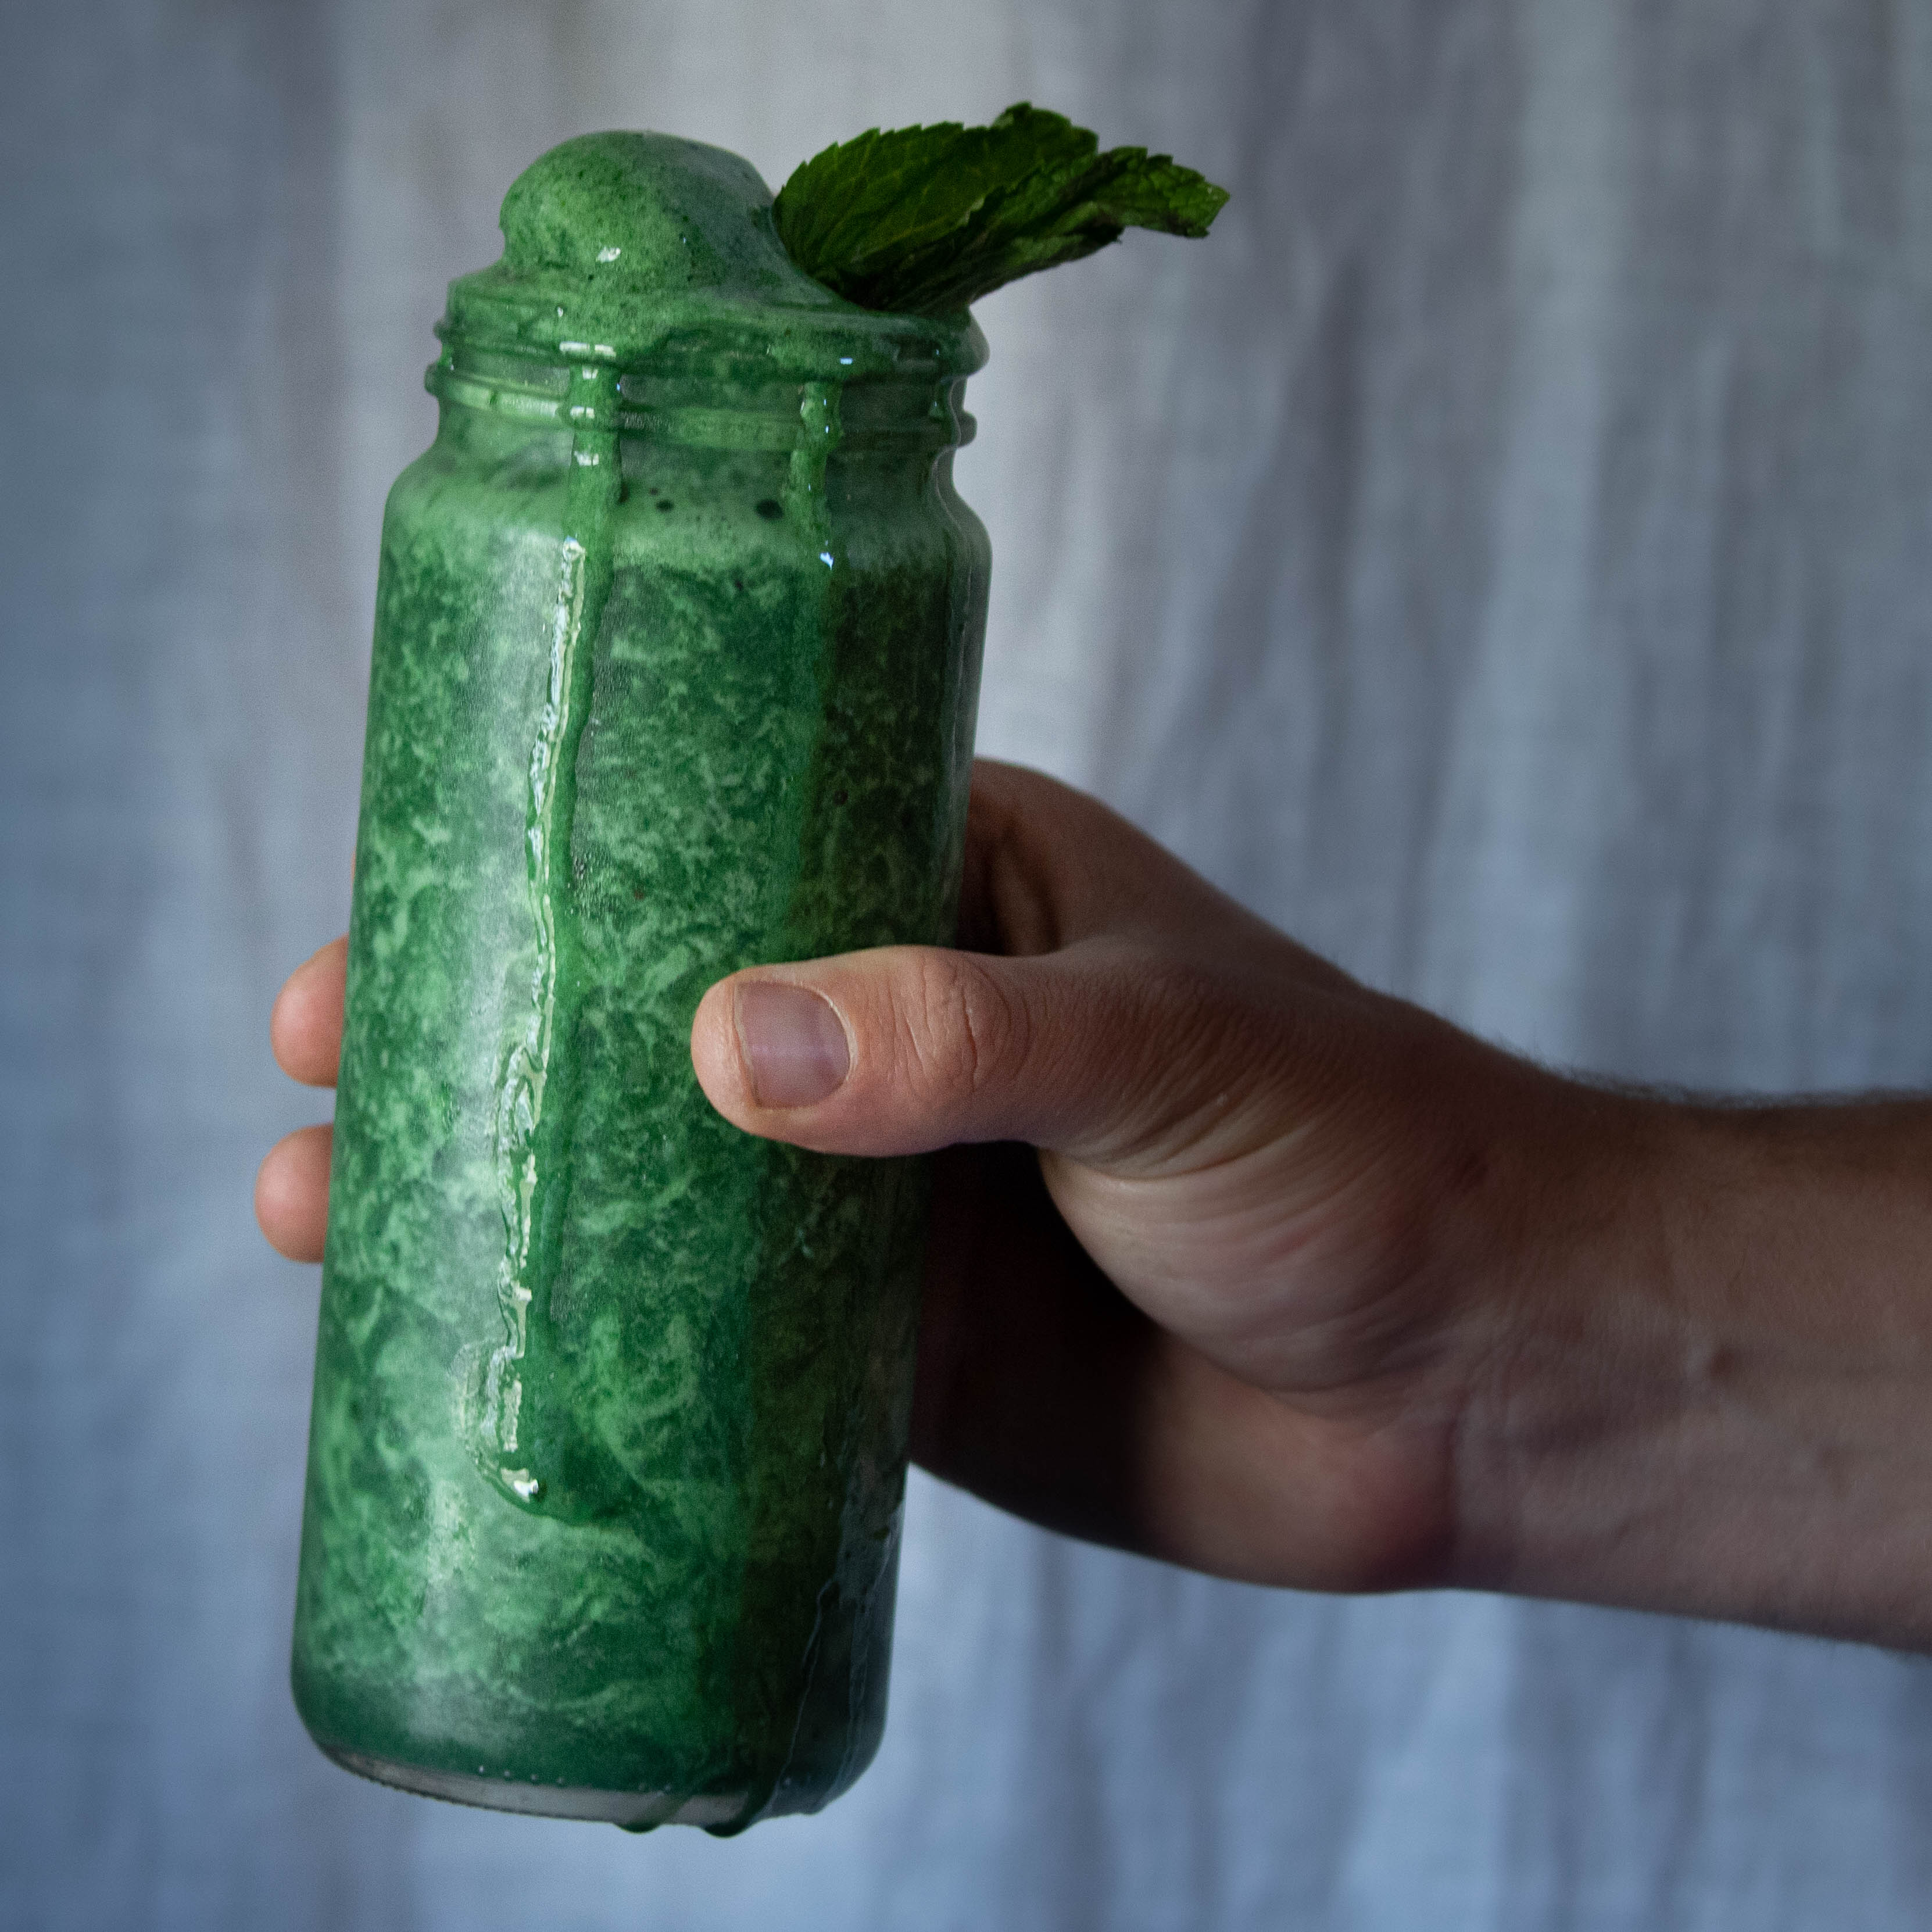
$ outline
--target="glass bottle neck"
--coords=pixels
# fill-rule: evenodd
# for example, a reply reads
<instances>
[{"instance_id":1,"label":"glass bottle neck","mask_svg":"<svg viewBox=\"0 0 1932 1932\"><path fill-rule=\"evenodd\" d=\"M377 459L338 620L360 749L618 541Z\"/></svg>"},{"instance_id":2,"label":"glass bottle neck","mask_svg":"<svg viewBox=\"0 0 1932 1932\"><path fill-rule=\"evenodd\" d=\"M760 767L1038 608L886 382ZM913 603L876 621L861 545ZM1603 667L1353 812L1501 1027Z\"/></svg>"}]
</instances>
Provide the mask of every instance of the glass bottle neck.
<instances>
[{"instance_id":1,"label":"glass bottle neck","mask_svg":"<svg viewBox=\"0 0 1932 1932\"><path fill-rule=\"evenodd\" d=\"M948 374L863 375L806 382L782 379L747 355L665 356L648 368L626 368L596 356L568 363L471 347L452 332L442 354L425 374L425 386L442 404L486 412L528 426L579 434L642 436L656 442L698 447L784 451L832 432L843 448L878 445L907 454L922 448L935 454L970 441L976 425L962 406L964 378Z\"/></svg>"}]
</instances>

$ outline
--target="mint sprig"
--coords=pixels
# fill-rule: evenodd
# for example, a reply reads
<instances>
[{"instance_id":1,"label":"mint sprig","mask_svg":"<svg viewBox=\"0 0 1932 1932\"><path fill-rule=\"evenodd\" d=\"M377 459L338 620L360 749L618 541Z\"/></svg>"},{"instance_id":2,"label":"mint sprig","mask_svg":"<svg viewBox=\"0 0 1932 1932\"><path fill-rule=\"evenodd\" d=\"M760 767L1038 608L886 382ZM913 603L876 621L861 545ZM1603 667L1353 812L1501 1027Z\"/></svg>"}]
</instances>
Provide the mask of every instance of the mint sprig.
<instances>
[{"instance_id":1,"label":"mint sprig","mask_svg":"<svg viewBox=\"0 0 1932 1932\"><path fill-rule=\"evenodd\" d=\"M1134 226L1192 238L1204 236L1228 194L1197 172L1136 146L1100 152L1096 136L1060 115L1017 103L987 128L946 124L868 132L827 148L796 169L776 196L774 212L780 238L796 266L846 298L868 308L928 315L956 311L1009 281L1095 252Z\"/></svg>"}]
</instances>

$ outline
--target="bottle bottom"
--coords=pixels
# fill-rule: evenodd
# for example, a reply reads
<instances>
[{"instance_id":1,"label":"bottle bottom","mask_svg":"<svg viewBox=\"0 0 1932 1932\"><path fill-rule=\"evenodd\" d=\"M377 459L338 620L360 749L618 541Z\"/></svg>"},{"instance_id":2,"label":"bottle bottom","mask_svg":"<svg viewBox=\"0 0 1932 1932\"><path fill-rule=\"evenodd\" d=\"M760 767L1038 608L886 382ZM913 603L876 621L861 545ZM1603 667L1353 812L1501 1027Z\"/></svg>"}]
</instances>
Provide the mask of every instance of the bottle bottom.
<instances>
[{"instance_id":1,"label":"bottle bottom","mask_svg":"<svg viewBox=\"0 0 1932 1932\"><path fill-rule=\"evenodd\" d=\"M713 1829L733 1826L743 1814L746 1797L710 1795L683 1798L671 1792L641 1792L542 1785L425 1767L324 1744L321 1748L334 1762L359 1776L403 1790L466 1805L526 1814L611 1823L634 1832L666 1823L688 1824Z\"/></svg>"}]
</instances>

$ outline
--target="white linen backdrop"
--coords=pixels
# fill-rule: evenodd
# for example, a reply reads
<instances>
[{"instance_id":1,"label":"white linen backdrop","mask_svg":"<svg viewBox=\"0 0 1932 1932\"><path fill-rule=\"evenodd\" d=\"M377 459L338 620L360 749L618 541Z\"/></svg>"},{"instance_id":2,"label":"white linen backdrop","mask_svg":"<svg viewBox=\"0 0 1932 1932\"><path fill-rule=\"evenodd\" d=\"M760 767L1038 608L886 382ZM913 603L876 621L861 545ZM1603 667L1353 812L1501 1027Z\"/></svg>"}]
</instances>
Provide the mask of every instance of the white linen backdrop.
<instances>
[{"instance_id":1,"label":"white linen backdrop","mask_svg":"<svg viewBox=\"0 0 1932 1932\"><path fill-rule=\"evenodd\" d=\"M358 1783L306 1742L284 1683L316 1280L260 1246L247 1205L253 1164L274 1134L325 1110L273 1072L263 1024L280 976L344 922L380 502L434 423L419 380L446 279L494 259L502 190L554 140L598 126L657 126L742 151L774 182L820 145L872 124L986 116L1023 97L1202 166L1235 194L1209 244L1145 237L984 303L994 361L971 390L982 434L958 468L996 551L981 745L1094 788L1233 892L1357 973L1552 1060L1637 1078L1758 1090L1932 1082L1932 14L1876 0L642 0L533 6L436 0L109 0L0 21L2 916L0 1920L21 1928L1907 1928L1932 1918L1932 1672L1880 1652L1604 1612L1446 1594L1348 1603L1227 1586L1041 1535L922 1478L912 1484L890 1735L862 1784L826 1814L721 1842L469 1813Z\"/></svg>"}]
</instances>

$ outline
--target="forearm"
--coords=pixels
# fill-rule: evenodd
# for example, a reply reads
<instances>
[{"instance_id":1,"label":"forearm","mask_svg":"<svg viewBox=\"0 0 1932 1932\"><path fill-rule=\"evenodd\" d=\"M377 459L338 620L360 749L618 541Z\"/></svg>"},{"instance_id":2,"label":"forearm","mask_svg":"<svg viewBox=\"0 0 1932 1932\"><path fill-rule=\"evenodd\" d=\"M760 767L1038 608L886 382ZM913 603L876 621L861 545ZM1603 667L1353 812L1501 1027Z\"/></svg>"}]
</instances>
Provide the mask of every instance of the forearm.
<instances>
[{"instance_id":1,"label":"forearm","mask_svg":"<svg viewBox=\"0 0 1932 1932\"><path fill-rule=\"evenodd\" d=\"M1538 1152L1550 1175L1508 1243L1498 1292L1471 1327L1467 1396L1456 1436L1455 1580L1484 1587L1790 1627L1904 1647L1932 1649L1932 1105L1913 1102L1730 1109L1614 1096L1588 1096L1590 1131L1558 1136Z\"/></svg>"}]
</instances>

